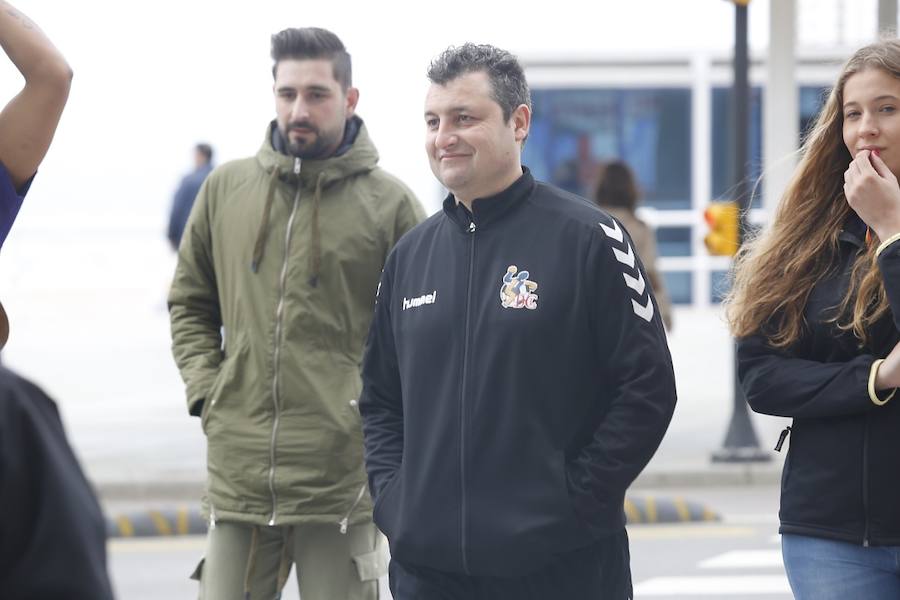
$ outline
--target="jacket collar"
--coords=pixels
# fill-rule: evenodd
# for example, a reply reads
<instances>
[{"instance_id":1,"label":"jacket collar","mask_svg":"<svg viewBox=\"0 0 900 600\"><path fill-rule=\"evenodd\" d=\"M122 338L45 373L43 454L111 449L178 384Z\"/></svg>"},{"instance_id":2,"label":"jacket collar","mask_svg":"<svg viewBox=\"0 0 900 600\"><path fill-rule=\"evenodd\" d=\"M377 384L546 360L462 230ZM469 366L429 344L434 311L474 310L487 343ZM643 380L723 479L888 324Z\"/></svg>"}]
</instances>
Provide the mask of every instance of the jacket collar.
<instances>
[{"instance_id":1,"label":"jacket collar","mask_svg":"<svg viewBox=\"0 0 900 600\"><path fill-rule=\"evenodd\" d=\"M318 184L321 175L321 184L325 186L336 181L361 173L369 172L375 168L378 161L378 154L369 136L364 122L356 114L352 118L353 123L348 122L341 148L342 153L322 159L303 159L299 181L305 187L312 187ZM257 161L268 174L278 167L280 180L296 185L299 179L294 173L295 159L279 150L275 145L281 145L280 136L276 136L277 124L274 119L267 128L263 143L257 154Z\"/></svg>"},{"instance_id":2,"label":"jacket collar","mask_svg":"<svg viewBox=\"0 0 900 600\"><path fill-rule=\"evenodd\" d=\"M492 196L475 199L472 204L473 208L471 213L462 203L458 203L452 193L447 196L443 203L443 212L464 231L468 231L473 222L477 228L487 227L498 221L511 210L519 206L530 197L536 185L535 181L529 169L523 166L523 174L506 189Z\"/></svg>"}]
</instances>

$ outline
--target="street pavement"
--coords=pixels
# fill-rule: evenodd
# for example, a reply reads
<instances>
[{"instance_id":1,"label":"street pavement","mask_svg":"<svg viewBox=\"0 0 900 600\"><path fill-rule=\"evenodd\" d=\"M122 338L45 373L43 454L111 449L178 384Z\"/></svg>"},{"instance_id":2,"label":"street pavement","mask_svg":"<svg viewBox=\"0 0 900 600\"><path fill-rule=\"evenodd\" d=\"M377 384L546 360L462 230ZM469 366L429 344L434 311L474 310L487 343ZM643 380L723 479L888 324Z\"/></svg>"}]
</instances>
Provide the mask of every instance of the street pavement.
<instances>
[{"instance_id":1,"label":"street pavement","mask_svg":"<svg viewBox=\"0 0 900 600\"><path fill-rule=\"evenodd\" d=\"M745 485L705 487L705 491L720 510L723 518L721 522L642 525L628 526L635 600L789 600L791 596L781 562L776 513L778 490L776 485ZM186 599L196 597L197 584L187 577L203 553L204 538L200 536L111 540L109 545L110 571L119 598L126 600ZM692 488L645 489L645 493L655 495L670 493L686 495L697 490ZM284 591L284 600L297 600L299 596L293 574ZM385 581L381 580L382 598L391 599Z\"/></svg>"}]
</instances>

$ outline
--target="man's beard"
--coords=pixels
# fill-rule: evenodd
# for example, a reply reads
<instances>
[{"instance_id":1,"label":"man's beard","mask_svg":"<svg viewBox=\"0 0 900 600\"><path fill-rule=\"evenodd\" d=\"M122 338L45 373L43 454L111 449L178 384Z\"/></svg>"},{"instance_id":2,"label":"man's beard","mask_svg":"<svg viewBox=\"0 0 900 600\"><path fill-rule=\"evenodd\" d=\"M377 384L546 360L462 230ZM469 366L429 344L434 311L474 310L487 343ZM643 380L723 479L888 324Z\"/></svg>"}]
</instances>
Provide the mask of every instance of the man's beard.
<instances>
[{"instance_id":1,"label":"man's beard","mask_svg":"<svg viewBox=\"0 0 900 600\"><path fill-rule=\"evenodd\" d=\"M326 158L331 155L340 142L344 133L344 129L323 132L317 127L307 122L296 122L288 125L287 131L280 132L286 143L288 152L295 157L303 159L319 159ZM289 135L292 128L303 128L314 135L300 140L292 140Z\"/></svg>"}]
</instances>

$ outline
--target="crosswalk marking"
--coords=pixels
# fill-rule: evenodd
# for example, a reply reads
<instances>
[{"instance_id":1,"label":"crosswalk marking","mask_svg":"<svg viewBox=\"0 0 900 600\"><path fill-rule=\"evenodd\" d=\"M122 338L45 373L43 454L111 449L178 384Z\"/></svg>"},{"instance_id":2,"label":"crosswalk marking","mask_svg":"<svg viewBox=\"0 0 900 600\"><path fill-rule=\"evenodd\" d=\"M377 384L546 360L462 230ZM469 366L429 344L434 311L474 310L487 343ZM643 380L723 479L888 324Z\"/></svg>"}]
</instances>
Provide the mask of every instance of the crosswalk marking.
<instances>
[{"instance_id":1,"label":"crosswalk marking","mask_svg":"<svg viewBox=\"0 0 900 600\"><path fill-rule=\"evenodd\" d=\"M757 575L753 576L698 576L676 577L658 577L647 580L634 586L635 599L654 596L683 596L692 598L698 596L760 595L771 594L790 594L790 588L785 575Z\"/></svg>"},{"instance_id":2,"label":"crosswalk marking","mask_svg":"<svg viewBox=\"0 0 900 600\"><path fill-rule=\"evenodd\" d=\"M782 567L782 558L780 550L776 549L766 550L740 550L730 551L710 558L700 562L699 567L702 569L728 569Z\"/></svg>"}]
</instances>

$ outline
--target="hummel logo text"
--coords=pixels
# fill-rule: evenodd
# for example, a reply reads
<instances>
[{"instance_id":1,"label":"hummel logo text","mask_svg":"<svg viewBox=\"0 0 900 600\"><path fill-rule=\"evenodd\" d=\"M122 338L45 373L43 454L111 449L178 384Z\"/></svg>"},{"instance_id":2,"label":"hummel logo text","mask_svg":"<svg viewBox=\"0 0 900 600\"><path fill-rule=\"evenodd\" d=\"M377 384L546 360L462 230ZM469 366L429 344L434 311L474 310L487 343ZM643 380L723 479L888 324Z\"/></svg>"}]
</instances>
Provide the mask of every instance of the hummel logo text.
<instances>
[{"instance_id":1,"label":"hummel logo text","mask_svg":"<svg viewBox=\"0 0 900 600\"><path fill-rule=\"evenodd\" d=\"M436 290L429 294L427 294L417 297L409 299L403 298L402 310L419 307L428 304L434 304L436 301Z\"/></svg>"}]
</instances>

